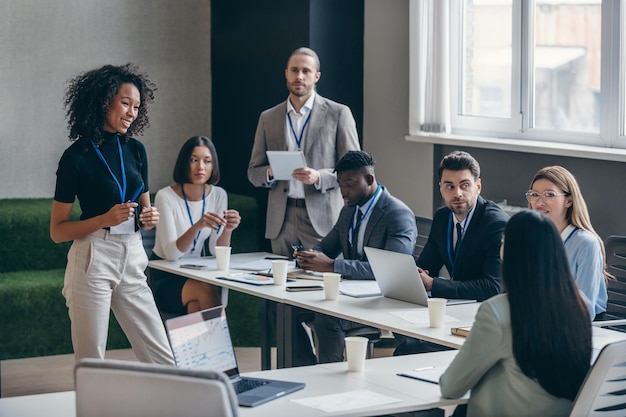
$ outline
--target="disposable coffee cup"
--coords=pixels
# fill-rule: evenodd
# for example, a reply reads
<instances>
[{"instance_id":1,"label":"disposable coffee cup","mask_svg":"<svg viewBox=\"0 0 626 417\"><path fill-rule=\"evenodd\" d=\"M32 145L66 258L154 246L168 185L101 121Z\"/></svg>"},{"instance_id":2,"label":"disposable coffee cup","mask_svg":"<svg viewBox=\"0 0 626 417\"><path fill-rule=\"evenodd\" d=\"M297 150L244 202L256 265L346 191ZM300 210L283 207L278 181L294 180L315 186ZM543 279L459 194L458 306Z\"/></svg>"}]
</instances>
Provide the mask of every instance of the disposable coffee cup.
<instances>
[{"instance_id":1,"label":"disposable coffee cup","mask_svg":"<svg viewBox=\"0 0 626 417\"><path fill-rule=\"evenodd\" d=\"M443 298L428 298L428 307L430 327L437 328L443 327L447 300Z\"/></svg>"},{"instance_id":2,"label":"disposable coffee cup","mask_svg":"<svg viewBox=\"0 0 626 417\"><path fill-rule=\"evenodd\" d=\"M284 286L286 284L288 265L288 260L272 260L272 272L274 281L274 285L280 286Z\"/></svg>"},{"instance_id":3,"label":"disposable coffee cup","mask_svg":"<svg viewBox=\"0 0 626 417\"><path fill-rule=\"evenodd\" d=\"M341 274L328 272L324 272L323 275L324 291L326 300L336 300L338 297L339 289L339 285L341 277Z\"/></svg>"},{"instance_id":4,"label":"disposable coffee cup","mask_svg":"<svg viewBox=\"0 0 626 417\"><path fill-rule=\"evenodd\" d=\"M369 339L365 337L345 337L345 346L349 372L361 372L364 370L367 348Z\"/></svg>"},{"instance_id":5,"label":"disposable coffee cup","mask_svg":"<svg viewBox=\"0 0 626 417\"><path fill-rule=\"evenodd\" d=\"M228 271L230 266L230 261L231 247L227 246L215 246L215 254L217 262L217 269L221 271Z\"/></svg>"}]
</instances>

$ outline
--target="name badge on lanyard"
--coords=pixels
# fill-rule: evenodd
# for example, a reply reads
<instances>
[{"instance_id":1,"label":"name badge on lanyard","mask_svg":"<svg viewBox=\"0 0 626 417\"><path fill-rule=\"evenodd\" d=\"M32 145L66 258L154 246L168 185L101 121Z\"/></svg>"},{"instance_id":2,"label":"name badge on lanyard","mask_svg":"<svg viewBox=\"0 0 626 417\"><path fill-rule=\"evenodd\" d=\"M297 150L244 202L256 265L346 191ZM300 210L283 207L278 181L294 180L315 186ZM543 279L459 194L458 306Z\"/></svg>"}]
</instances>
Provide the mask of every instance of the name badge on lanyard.
<instances>
[{"instance_id":1,"label":"name badge on lanyard","mask_svg":"<svg viewBox=\"0 0 626 417\"><path fill-rule=\"evenodd\" d=\"M112 171L109 165L101 152L93 141L91 141L96 153L105 165L117 185L120 195L120 201L123 205L125 198L127 186L127 182L123 157L122 149L118 136L117 138L117 142L121 165L122 185ZM131 218L117 225L110 227L110 234L114 234L118 235L125 234L135 234L135 216L132 216ZM135 202L143 188L143 182L136 191L130 201Z\"/></svg>"},{"instance_id":2,"label":"name badge on lanyard","mask_svg":"<svg viewBox=\"0 0 626 417\"><path fill-rule=\"evenodd\" d=\"M302 141L304 133L305 130L311 116L311 112L310 112L305 120L301 130L299 137L297 134L294 127L289 113L287 113L288 122L289 122L290 129L294 137L297 147L298 150L301 150Z\"/></svg>"}]
</instances>

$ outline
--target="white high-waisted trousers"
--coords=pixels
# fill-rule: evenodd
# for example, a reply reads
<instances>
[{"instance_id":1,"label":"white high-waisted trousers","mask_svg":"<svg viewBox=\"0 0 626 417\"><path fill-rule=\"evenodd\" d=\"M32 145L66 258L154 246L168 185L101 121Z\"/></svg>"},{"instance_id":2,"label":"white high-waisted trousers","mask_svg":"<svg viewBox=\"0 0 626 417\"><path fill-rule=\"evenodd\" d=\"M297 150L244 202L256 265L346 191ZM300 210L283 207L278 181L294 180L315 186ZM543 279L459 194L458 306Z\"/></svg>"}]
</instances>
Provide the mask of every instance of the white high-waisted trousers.
<instances>
[{"instance_id":1,"label":"white high-waisted trousers","mask_svg":"<svg viewBox=\"0 0 626 417\"><path fill-rule=\"evenodd\" d=\"M140 232L127 235L114 235L103 229L73 242L68 254L68 262L65 274L63 292L71 321L71 333L76 362L82 358L104 358L111 310L130 342L135 354L140 361L164 364L174 364L173 358L166 334L144 272L148 261L142 242Z\"/></svg>"}]
</instances>

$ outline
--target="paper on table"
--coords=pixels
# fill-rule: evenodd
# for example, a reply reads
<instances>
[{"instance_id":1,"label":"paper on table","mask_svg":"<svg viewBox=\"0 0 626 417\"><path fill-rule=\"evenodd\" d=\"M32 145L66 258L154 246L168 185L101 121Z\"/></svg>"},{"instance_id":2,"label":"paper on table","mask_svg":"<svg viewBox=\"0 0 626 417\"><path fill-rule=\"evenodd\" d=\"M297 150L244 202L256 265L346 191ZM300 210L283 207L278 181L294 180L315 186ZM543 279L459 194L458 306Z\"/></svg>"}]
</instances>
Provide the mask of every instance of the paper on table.
<instances>
[{"instance_id":1,"label":"paper on table","mask_svg":"<svg viewBox=\"0 0 626 417\"><path fill-rule=\"evenodd\" d=\"M293 170L306 167L306 161L302 151L266 151L267 156L271 167L273 176L275 180L291 180Z\"/></svg>"},{"instance_id":2,"label":"paper on table","mask_svg":"<svg viewBox=\"0 0 626 417\"><path fill-rule=\"evenodd\" d=\"M395 315L409 322L416 324L430 325L428 310L426 309L415 309L417 310L398 311L394 311L390 313ZM460 320L450 316L446 315L444 317L444 322L455 322Z\"/></svg>"},{"instance_id":3,"label":"paper on table","mask_svg":"<svg viewBox=\"0 0 626 417\"><path fill-rule=\"evenodd\" d=\"M378 296L382 294L376 281L368 280L355 280L353 281L347 281L341 282L339 290L341 294L357 298Z\"/></svg>"},{"instance_id":4,"label":"paper on table","mask_svg":"<svg viewBox=\"0 0 626 417\"><path fill-rule=\"evenodd\" d=\"M374 407L401 401L397 399L368 390L357 390L337 394L333 394L315 397L296 399L292 399L293 402L330 413L346 411L364 408Z\"/></svg>"},{"instance_id":5,"label":"paper on table","mask_svg":"<svg viewBox=\"0 0 626 417\"><path fill-rule=\"evenodd\" d=\"M272 260L264 259L254 261L246 262L234 262L231 260L230 268L232 269L254 271L270 271L272 266Z\"/></svg>"}]
</instances>

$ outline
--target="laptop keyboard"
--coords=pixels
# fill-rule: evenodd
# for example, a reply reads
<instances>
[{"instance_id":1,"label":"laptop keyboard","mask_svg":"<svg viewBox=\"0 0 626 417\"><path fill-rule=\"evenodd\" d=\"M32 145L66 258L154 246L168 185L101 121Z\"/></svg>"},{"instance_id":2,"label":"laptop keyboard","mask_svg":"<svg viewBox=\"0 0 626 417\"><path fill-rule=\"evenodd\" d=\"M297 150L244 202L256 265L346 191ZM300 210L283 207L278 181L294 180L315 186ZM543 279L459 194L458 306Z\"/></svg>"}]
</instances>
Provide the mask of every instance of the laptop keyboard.
<instances>
[{"instance_id":1,"label":"laptop keyboard","mask_svg":"<svg viewBox=\"0 0 626 417\"><path fill-rule=\"evenodd\" d=\"M267 384L269 382L262 380L241 379L233 383L234 390L237 394L248 391L257 387Z\"/></svg>"}]
</instances>

